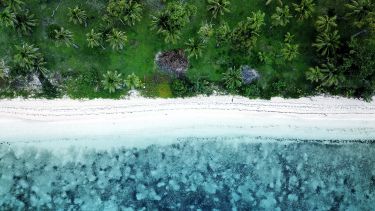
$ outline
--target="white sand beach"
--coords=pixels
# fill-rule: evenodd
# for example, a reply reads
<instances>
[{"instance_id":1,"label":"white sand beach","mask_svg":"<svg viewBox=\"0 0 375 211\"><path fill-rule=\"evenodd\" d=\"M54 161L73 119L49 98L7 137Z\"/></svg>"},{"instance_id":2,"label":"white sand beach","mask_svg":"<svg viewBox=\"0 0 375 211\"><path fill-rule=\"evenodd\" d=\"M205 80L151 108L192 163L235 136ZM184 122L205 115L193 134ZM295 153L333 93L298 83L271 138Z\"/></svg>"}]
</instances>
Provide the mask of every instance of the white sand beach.
<instances>
[{"instance_id":1,"label":"white sand beach","mask_svg":"<svg viewBox=\"0 0 375 211\"><path fill-rule=\"evenodd\" d=\"M274 98L270 100L252 100L237 96L213 96L209 97L197 97L182 99L151 99L136 97L120 100L82 100L60 99L53 100L33 99L0 100L0 142L16 144L30 144L40 147L67 147L71 145L81 145L85 147L106 148L118 145L135 146L159 143L168 143L188 137L239 137L243 136L316 140L334 139L341 140L375 140L375 103L337 97L326 97L320 96L308 98L290 99Z\"/></svg>"}]
</instances>

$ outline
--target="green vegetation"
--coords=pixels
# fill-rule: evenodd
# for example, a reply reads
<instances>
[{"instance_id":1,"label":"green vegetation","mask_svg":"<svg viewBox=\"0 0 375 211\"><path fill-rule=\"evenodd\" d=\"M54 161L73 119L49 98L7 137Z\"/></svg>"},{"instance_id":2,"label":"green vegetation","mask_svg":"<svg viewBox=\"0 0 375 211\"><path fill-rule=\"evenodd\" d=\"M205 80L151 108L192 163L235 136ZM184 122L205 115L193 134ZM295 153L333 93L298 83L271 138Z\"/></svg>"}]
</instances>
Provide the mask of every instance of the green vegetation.
<instances>
[{"instance_id":1,"label":"green vegetation","mask_svg":"<svg viewBox=\"0 0 375 211\"><path fill-rule=\"evenodd\" d=\"M310 0L143 0L95 0L89 1L5 0L0 2L0 97L48 97L52 98L67 95L73 98L121 98L131 89L137 89L146 97L185 97L200 94L211 95L214 90L218 92L239 94L252 98L269 98L273 96L296 97L324 93L367 99L371 98L375 91L375 3L371 0L340 0L332 1ZM155 54L181 48L189 58L189 67L185 75L169 75L159 70L154 61ZM240 67L248 65L259 73L260 78L250 84L244 83L243 74ZM30 89L30 78L38 77L41 89Z\"/></svg>"}]
</instances>

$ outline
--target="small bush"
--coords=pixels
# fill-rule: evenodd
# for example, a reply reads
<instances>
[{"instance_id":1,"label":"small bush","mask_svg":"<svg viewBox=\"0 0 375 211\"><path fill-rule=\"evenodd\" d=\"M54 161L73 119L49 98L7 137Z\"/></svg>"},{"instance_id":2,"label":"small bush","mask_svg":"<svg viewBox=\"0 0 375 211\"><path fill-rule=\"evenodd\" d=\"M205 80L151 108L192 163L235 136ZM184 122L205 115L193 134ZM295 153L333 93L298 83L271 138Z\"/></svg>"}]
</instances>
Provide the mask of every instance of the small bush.
<instances>
[{"instance_id":1,"label":"small bush","mask_svg":"<svg viewBox=\"0 0 375 211\"><path fill-rule=\"evenodd\" d=\"M247 97L252 99L257 98L259 98L261 94L261 90L257 84L250 84L252 85L247 85L243 87L243 95Z\"/></svg>"},{"instance_id":2,"label":"small bush","mask_svg":"<svg viewBox=\"0 0 375 211\"><path fill-rule=\"evenodd\" d=\"M191 96L195 93L193 93L192 84L186 79L176 79L172 81L171 85L171 89L174 96L179 97L186 97Z\"/></svg>"}]
</instances>

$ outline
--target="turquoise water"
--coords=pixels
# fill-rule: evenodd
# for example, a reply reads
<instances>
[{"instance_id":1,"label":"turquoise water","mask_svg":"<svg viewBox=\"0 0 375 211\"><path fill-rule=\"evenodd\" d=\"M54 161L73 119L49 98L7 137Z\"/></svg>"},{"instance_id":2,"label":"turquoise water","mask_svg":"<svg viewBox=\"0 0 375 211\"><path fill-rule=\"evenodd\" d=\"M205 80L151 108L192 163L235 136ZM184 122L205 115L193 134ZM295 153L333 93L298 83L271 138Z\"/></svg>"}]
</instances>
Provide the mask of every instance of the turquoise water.
<instances>
[{"instance_id":1,"label":"turquoise water","mask_svg":"<svg viewBox=\"0 0 375 211\"><path fill-rule=\"evenodd\" d=\"M265 139L261 137L252 137L245 136L232 138L200 138L186 137L167 144L157 144L139 147L120 146L115 148L101 149L72 148L62 157L57 152L52 153L43 148L23 147L1 139L0 147L0 210L372 210L375 206L375 146L372 140L363 141L359 140L349 141L345 144L337 144L338 140L311 140ZM105 143L109 137L102 136L101 141Z\"/></svg>"}]
</instances>

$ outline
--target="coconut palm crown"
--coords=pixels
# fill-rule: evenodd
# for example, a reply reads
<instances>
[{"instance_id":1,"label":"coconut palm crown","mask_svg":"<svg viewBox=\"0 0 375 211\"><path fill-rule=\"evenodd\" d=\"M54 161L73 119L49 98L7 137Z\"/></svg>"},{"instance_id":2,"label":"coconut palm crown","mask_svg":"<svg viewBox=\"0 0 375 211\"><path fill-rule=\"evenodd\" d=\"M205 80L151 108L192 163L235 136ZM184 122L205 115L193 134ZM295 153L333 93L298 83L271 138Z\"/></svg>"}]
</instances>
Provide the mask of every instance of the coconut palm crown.
<instances>
[{"instance_id":1,"label":"coconut palm crown","mask_svg":"<svg viewBox=\"0 0 375 211\"><path fill-rule=\"evenodd\" d=\"M318 35L313 45L322 56L325 56L330 57L334 55L336 51L339 47L340 43L339 38L340 40L340 35L339 35L337 30L336 30L332 32L324 32Z\"/></svg>"},{"instance_id":2,"label":"coconut palm crown","mask_svg":"<svg viewBox=\"0 0 375 211\"><path fill-rule=\"evenodd\" d=\"M69 15L69 21L75 24L82 24L86 23L87 17L87 15L85 11L78 6L77 6L73 8L69 8L68 17Z\"/></svg>"},{"instance_id":3,"label":"coconut palm crown","mask_svg":"<svg viewBox=\"0 0 375 211\"><path fill-rule=\"evenodd\" d=\"M62 27L60 29L56 30L54 30L55 34L55 38L54 38L56 41L56 43L59 47L61 44L65 44L68 47L72 45L73 43L73 36L72 32Z\"/></svg>"},{"instance_id":4,"label":"coconut palm crown","mask_svg":"<svg viewBox=\"0 0 375 211\"><path fill-rule=\"evenodd\" d=\"M217 18L219 14L220 15L224 15L226 13L230 12L229 8L230 4L230 1L228 0L207 0L208 5L207 10L212 13L213 17L213 18Z\"/></svg>"},{"instance_id":5,"label":"coconut palm crown","mask_svg":"<svg viewBox=\"0 0 375 211\"><path fill-rule=\"evenodd\" d=\"M124 48L125 44L127 41L127 37L124 32L120 31L116 29L113 29L110 34L107 35L107 37L106 41L109 43L113 50L122 50Z\"/></svg>"},{"instance_id":6,"label":"coconut palm crown","mask_svg":"<svg viewBox=\"0 0 375 211\"><path fill-rule=\"evenodd\" d=\"M109 91L109 93L113 93L117 90L121 88L123 84L122 74L121 73L117 73L117 71L107 71L107 73L103 74L103 77L102 84L104 88L104 89Z\"/></svg>"},{"instance_id":7,"label":"coconut palm crown","mask_svg":"<svg viewBox=\"0 0 375 211\"><path fill-rule=\"evenodd\" d=\"M102 33L98 32L95 32L93 28L89 33L86 34L86 38L88 45L88 47L93 48L99 46L100 46L100 44L102 37Z\"/></svg>"},{"instance_id":8,"label":"coconut palm crown","mask_svg":"<svg viewBox=\"0 0 375 211\"><path fill-rule=\"evenodd\" d=\"M15 47L16 49L16 53L13 60L15 64L22 68L24 68L28 70L32 70L38 57L42 56L41 55L39 52L39 48L38 48L31 44L25 43L20 46L16 45Z\"/></svg>"}]
</instances>

